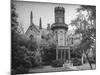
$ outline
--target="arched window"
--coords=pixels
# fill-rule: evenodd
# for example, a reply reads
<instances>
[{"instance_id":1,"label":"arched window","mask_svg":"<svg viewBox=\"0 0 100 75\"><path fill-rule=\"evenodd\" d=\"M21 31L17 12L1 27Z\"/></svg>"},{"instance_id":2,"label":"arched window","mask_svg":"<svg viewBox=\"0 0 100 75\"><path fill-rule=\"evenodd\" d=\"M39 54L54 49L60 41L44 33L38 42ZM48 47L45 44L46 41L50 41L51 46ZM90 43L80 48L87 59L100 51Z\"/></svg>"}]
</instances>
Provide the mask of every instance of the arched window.
<instances>
[{"instance_id":1,"label":"arched window","mask_svg":"<svg viewBox=\"0 0 100 75\"><path fill-rule=\"evenodd\" d=\"M63 40L64 35L63 37L63 31L60 31L60 36L59 36L61 41L62 40Z\"/></svg>"},{"instance_id":2,"label":"arched window","mask_svg":"<svg viewBox=\"0 0 100 75\"><path fill-rule=\"evenodd\" d=\"M31 41L33 39L33 35L31 34L29 38L30 38Z\"/></svg>"}]
</instances>

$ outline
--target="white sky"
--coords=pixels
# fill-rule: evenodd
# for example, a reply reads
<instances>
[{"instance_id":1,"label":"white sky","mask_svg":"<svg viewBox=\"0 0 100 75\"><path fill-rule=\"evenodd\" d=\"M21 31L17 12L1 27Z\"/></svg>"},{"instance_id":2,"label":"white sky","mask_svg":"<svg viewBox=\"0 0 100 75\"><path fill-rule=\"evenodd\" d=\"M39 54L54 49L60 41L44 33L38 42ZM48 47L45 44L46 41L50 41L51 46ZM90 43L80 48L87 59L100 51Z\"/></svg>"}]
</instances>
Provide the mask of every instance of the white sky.
<instances>
[{"instance_id":1,"label":"white sky","mask_svg":"<svg viewBox=\"0 0 100 75\"><path fill-rule=\"evenodd\" d=\"M60 4L48 3L31 2L24 2L16 1L14 2L16 6L16 11L18 15L18 19L19 23L23 25L24 29L24 31L26 31L30 24L30 13L32 10L33 14L33 22L35 25L39 25L39 20L41 16L42 22L42 27L45 28L46 28L48 23L52 24L52 22L53 24L55 20L54 17L55 17L54 14L54 8L57 6L63 6L65 9L65 22L66 24L70 24L71 20L75 18L77 14L76 11L76 9L80 7L79 5L73 5L65 4L67 5L63 4L65 5ZM71 31L73 29L70 25L69 28Z\"/></svg>"}]
</instances>

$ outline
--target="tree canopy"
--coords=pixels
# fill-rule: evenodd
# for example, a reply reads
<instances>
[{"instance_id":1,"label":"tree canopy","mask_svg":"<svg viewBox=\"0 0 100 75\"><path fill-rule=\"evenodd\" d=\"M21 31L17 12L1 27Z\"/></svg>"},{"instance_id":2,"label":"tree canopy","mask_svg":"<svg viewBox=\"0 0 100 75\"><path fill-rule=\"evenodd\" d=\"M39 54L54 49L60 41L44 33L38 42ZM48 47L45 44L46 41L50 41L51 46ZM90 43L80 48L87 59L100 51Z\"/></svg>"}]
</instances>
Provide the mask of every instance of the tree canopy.
<instances>
[{"instance_id":1,"label":"tree canopy","mask_svg":"<svg viewBox=\"0 0 100 75\"><path fill-rule=\"evenodd\" d=\"M92 68L91 64L88 57L88 50L93 49L91 50L97 51L95 49L96 35L96 7L94 6L82 5L81 8L78 8L77 11L78 14L76 19L74 20L72 20L71 24L76 26L78 28L75 30L75 34L82 34L82 39L80 44L76 47L76 51L82 51L78 53L81 53L81 56L83 52L84 52L86 56L88 61L89 61L90 67Z\"/></svg>"}]
</instances>

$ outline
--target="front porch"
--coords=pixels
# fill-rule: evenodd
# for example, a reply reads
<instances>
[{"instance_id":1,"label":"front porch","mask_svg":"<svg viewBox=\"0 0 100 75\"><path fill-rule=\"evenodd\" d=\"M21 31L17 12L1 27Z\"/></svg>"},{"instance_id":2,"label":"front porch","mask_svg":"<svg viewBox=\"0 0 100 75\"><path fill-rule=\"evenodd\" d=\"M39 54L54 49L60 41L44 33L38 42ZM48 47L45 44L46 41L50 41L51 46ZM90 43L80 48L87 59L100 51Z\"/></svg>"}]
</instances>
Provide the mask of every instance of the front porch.
<instances>
[{"instance_id":1,"label":"front porch","mask_svg":"<svg viewBox=\"0 0 100 75\"><path fill-rule=\"evenodd\" d=\"M56 60L64 60L65 63L66 61L67 60L70 64L70 57L71 59L70 55L71 57L70 52L70 48L66 46L58 46L56 49Z\"/></svg>"}]
</instances>

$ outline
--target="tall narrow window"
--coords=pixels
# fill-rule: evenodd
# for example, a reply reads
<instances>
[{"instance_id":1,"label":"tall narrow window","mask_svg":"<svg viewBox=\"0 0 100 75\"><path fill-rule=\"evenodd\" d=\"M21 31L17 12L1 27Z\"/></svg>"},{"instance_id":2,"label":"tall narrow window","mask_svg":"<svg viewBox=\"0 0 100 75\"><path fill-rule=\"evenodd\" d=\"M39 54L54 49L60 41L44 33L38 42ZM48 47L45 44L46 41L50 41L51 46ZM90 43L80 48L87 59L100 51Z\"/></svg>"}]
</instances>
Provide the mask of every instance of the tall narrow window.
<instances>
[{"instance_id":1,"label":"tall narrow window","mask_svg":"<svg viewBox=\"0 0 100 75\"><path fill-rule=\"evenodd\" d=\"M57 31L55 32L56 36L56 42L58 42L58 36Z\"/></svg>"}]
</instances>

